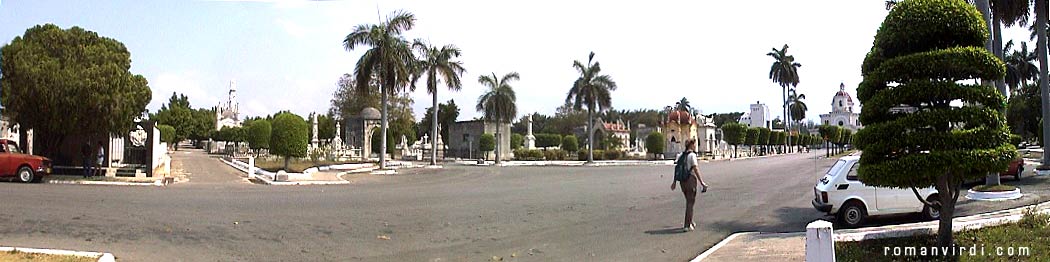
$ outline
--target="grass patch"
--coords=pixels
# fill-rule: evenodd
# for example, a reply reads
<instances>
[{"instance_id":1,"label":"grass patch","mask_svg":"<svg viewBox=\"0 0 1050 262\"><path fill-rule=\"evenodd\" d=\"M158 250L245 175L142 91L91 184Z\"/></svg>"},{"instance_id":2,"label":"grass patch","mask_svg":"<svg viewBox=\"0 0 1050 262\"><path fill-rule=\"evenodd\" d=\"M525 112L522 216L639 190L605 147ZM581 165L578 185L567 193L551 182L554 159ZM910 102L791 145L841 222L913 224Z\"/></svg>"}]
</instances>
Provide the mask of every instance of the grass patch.
<instances>
[{"instance_id":1,"label":"grass patch","mask_svg":"<svg viewBox=\"0 0 1050 262\"><path fill-rule=\"evenodd\" d=\"M1012 191L1016 189L1016 187L1008 185L996 185L992 186L986 185L980 185L972 188L972 190L982 192L1001 192Z\"/></svg>"},{"instance_id":2,"label":"grass patch","mask_svg":"<svg viewBox=\"0 0 1050 262\"><path fill-rule=\"evenodd\" d=\"M359 164L363 162L359 161L321 161L299 160L293 160L295 159L289 161L288 170L285 172L296 173L300 173L312 167L345 164ZM284 159L275 160L263 159L259 159L256 159L255 166L261 169L271 172L275 172L284 169Z\"/></svg>"},{"instance_id":3,"label":"grass patch","mask_svg":"<svg viewBox=\"0 0 1050 262\"><path fill-rule=\"evenodd\" d=\"M99 260L97 258L74 256L50 255L46 254L28 253L13 251L6 252L0 252L0 261L11 262L31 261L38 262L92 262Z\"/></svg>"},{"instance_id":4,"label":"grass patch","mask_svg":"<svg viewBox=\"0 0 1050 262\"><path fill-rule=\"evenodd\" d=\"M955 233L953 239L956 247L976 248L975 255L970 255L969 249L957 258L936 257L930 256L921 256L921 247L926 247L929 253L932 247L936 247L936 235L868 240L856 242L839 242L835 244L836 257L838 261L1050 261L1050 215L1036 213L1030 208L1021 220L1015 223L973 230L968 230ZM917 256L905 256L906 247L915 247ZM1022 255L1022 248L1027 248L1028 255ZM895 252L900 252L901 256L894 256ZM901 247L900 251L896 251L895 247ZM1013 247L1013 255L1008 254Z\"/></svg>"},{"instance_id":5,"label":"grass patch","mask_svg":"<svg viewBox=\"0 0 1050 262\"><path fill-rule=\"evenodd\" d=\"M856 150L854 149L850 149L837 154L831 156L831 158L838 158L850 155L851 154L856 152Z\"/></svg>"}]
</instances>

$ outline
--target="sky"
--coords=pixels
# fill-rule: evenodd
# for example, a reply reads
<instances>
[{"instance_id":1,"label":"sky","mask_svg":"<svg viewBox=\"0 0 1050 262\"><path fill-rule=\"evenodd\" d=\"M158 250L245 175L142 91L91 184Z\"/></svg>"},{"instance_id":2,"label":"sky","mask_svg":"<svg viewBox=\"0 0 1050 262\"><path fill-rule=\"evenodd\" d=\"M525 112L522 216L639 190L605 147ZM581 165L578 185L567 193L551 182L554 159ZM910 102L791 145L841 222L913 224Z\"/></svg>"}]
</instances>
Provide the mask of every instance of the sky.
<instances>
[{"instance_id":1,"label":"sky","mask_svg":"<svg viewBox=\"0 0 1050 262\"><path fill-rule=\"evenodd\" d=\"M883 0L629 1L356 1L167 1L3 0L0 4L0 44L6 44L36 24L52 23L64 28L78 26L122 42L132 54L132 73L145 75L154 94L148 109L155 112L175 92L187 95L193 107L211 107L226 99L229 83L236 80L242 117L267 115L286 109L301 115L327 111L339 76L350 72L365 48L346 51L341 42L357 24L375 24L398 9L416 14L416 26L404 34L408 40L420 38L436 45L454 44L463 50L460 59L464 64L463 89L457 93L439 88L439 101L455 100L461 110L459 120L469 120L480 115L474 108L485 87L477 83L478 75L518 71L522 80L511 83L517 93L519 116L529 113L553 114L578 76L572 64L575 59L584 62L592 50L603 71L615 80L619 87L611 94L614 109L661 109L685 97L704 114L748 111L749 104L760 101L771 107L773 117L780 116L781 89L767 77L773 59L765 54L788 43L790 53L800 63L798 92L806 95L807 119L819 120L819 114L827 113L841 82L853 96L861 79L860 66L887 11ZM431 96L422 88L412 93L417 120L431 104ZM1025 28L1009 28L1004 33L1006 40L1029 41Z\"/></svg>"}]
</instances>

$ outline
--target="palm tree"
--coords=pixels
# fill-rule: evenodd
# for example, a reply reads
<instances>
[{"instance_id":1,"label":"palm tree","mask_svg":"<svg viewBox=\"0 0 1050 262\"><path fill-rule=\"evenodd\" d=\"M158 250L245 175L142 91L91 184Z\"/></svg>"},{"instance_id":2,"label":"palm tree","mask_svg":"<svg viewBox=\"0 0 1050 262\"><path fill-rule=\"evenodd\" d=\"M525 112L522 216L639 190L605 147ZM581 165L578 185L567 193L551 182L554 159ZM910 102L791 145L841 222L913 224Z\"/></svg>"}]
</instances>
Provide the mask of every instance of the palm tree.
<instances>
[{"instance_id":1,"label":"palm tree","mask_svg":"<svg viewBox=\"0 0 1050 262\"><path fill-rule=\"evenodd\" d=\"M344 38L343 43L348 52L359 46L371 46L359 59L355 68L355 88L365 94L371 92L367 85L377 76L381 91L381 148L379 164L381 169L385 168L385 158L387 142L388 121L387 96L402 91L407 87L411 87L414 92L414 86L409 85L411 76L415 71L415 58L411 50L409 42L402 37L400 33L412 29L415 19L413 14L401 11L397 11L388 16L386 20L378 24L362 24L355 27L353 31Z\"/></svg>"},{"instance_id":2,"label":"palm tree","mask_svg":"<svg viewBox=\"0 0 1050 262\"><path fill-rule=\"evenodd\" d=\"M769 78L780 85L782 89L783 114L785 118L789 118L787 111L787 88L797 86L799 82L799 76L797 71L801 66L801 64L796 62L793 56L787 54L788 45L786 43L779 51L774 47L770 53L766 54L772 57L774 61L770 69ZM786 124L791 119L784 119ZM790 140L785 142L789 144Z\"/></svg>"},{"instance_id":3,"label":"palm tree","mask_svg":"<svg viewBox=\"0 0 1050 262\"><path fill-rule=\"evenodd\" d=\"M807 105L804 103L805 95L803 94L798 94L795 88L791 88L788 92L788 102L789 114L791 119L795 120L797 128L801 129L801 124L802 120L806 117L806 112L808 109Z\"/></svg>"},{"instance_id":4,"label":"palm tree","mask_svg":"<svg viewBox=\"0 0 1050 262\"><path fill-rule=\"evenodd\" d=\"M1003 52L1008 54L1003 58L1006 65L1006 72L1005 81L1011 90L1017 91L1021 85L1029 81L1037 80L1039 70L1035 63L1038 58L1037 54L1033 52L1029 52L1026 42L1021 42L1021 48L1015 51L1013 40L1009 40L1003 48Z\"/></svg>"},{"instance_id":5,"label":"palm tree","mask_svg":"<svg viewBox=\"0 0 1050 262\"><path fill-rule=\"evenodd\" d=\"M1035 0L1036 14L1036 23L1034 27L1042 30L1032 30L1037 32L1037 46L1034 52L1037 53L1039 62L1039 87L1041 95L1041 111L1042 115L1050 115L1050 90L1048 75L1047 46L1047 30L1048 26L1047 19L1048 4L1046 0ZM1041 141L1045 151L1050 151L1050 121L1043 121L1042 126L1043 141ZM1042 164L1038 169L1050 169L1050 154L1043 154Z\"/></svg>"},{"instance_id":6,"label":"palm tree","mask_svg":"<svg viewBox=\"0 0 1050 262\"><path fill-rule=\"evenodd\" d=\"M573 65L580 74L580 77L575 81L566 98L566 103L572 103L575 110L581 110L585 106L587 107L588 119L588 124L587 128L588 136L588 163L593 163L594 133L594 113L611 108L611 92L617 88L616 84L609 75L601 75L601 69L599 63L593 61L594 52L590 52L586 66L578 60L574 61Z\"/></svg>"},{"instance_id":7,"label":"palm tree","mask_svg":"<svg viewBox=\"0 0 1050 262\"><path fill-rule=\"evenodd\" d=\"M443 81L448 89L454 91L458 91L462 89L462 85L460 77L465 71L461 61L452 61L453 58L459 57L461 53L460 49L453 45L446 45L439 48L435 46L429 46L421 40L416 40L412 47L419 50L421 59L418 62L418 71L413 78L412 83L415 84L418 79L425 75L427 79L427 92L432 95L432 112L431 141L436 141L438 134L438 99L437 95L439 83ZM437 142L431 142L431 165L437 165L436 159L437 153Z\"/></svg>"},{"instance_id":8,"label":"palm tree","mask_svg":"<svg viewBox=\"0 0 1050 262\"><path fill-rule=\"evenodd\" d=\"M692 108L689 101L688 101L684 96L680 101L676 103L676 110L690 112Z\"/></svg>"},{"instance_id":9,"label":"palm tree","mask_svg":"<svg viewBox=\"0 0 1050 262\"><path fill-rule=\"evenodd\" d=\"M476 110L483 113L483 118L487 121L495 121L497 125L496 132L496 162L498 165L501 161L501 131L502 123L508 123L516 117L517 110L515 90L508 83L513 80L519 80L521 76L516 72L511 72L498 79L493 72L491 76L483 75L479 77L478 82L490 88L479 97Z\"/></svg>"},{"instance_id":10,"label":"palm tree","mask_svg":"<svg viewBox=\"0 0 1050 262\"><path fill-rule=\"evenodd\" d=\"M973 2L979 6L986 5L989 9L991 16L992 25L990 29L995 31L992 34L992 46L991 51L1001 60L1005 60L1005 51L1003 48L1003 43L1002 32L1005 27L1010 27L1016 25L1023 26L1028 23L1030 16L1029 14L1031 10L1029 0L978 0ZM1004 97L1008 95L1005 79L996 79L995 84Z\"/></svg>"}]
</instances>

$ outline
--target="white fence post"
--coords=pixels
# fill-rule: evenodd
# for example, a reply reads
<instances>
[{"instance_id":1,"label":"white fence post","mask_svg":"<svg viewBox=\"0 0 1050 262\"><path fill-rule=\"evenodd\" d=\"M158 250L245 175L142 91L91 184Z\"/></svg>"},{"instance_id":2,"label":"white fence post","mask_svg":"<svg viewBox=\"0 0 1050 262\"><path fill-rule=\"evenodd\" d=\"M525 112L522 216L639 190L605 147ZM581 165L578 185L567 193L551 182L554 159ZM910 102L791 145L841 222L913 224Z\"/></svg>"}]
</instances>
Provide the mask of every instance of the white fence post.
<instances>
[{"instance_id":1,"label":"white fence post","mask_svg":"<svg viewBox=\"0 0 1050 262\"><path fill-rule=\"evenodd\" d=\"M813 262L831 262L835 261L834 243L832 223L822 220L817 220L807 225L806 240L806 261Z\"/></svg>"}]
</instances>

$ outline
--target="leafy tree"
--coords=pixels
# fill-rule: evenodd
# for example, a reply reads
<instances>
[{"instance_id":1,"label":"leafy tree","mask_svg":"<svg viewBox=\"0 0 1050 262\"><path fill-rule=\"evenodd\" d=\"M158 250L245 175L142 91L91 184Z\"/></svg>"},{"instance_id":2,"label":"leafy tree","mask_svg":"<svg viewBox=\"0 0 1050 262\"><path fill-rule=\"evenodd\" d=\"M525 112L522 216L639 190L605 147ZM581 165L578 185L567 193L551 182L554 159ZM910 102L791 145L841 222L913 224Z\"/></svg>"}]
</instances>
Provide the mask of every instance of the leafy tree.
<instances>
[{"instance_id":1,"label":"leafy tree","mask_svg":"<svg viewBox=\"0 0 1050 262\"><path fill-rule=\"evenodd\" d=\"M495 150L495 138L492 134L486 133L479 138L479 150L483 152L489 152Z\"/></svg>"},{"instance_id":2,"label":"leafy tree","mask_svg":"<svg viewBox=\"0 0 1050 262\"><path fill-rule=\"evenodd\" d=\"M763 146L764 150L768 151L768 146L773 144L776 141L770 139L771 130L768 128L760 127L759 130L759 135L757 139L756 144L757 145ZM765 152L762 153L765 154Z\"/></svg>"},{"instance_id":3,"label":"leafy tree","mask_svg":"<svg viewBox=\"0 0 1050 262\"><path fill-rule=\"evenodd\" d=\"M747 137L747 131L748 127L742 124L735 122L729 122L722 125L721 130L722 128L723 138L727 144L734 146L734 153L733 158L737 157L737 149L738 145L744 144Z\"/></svg>"},{"instance_id":4,"label":"leafy tree","mask_svg":"<svg viewBox=\"0 0 1050 262\"><path fill-rule=\"evenodd\" d=\"M412 75L416 70L416 60L407 41L401 34L414 26L415 18L413 14L404 12L396 12L379 24L362 24L355 27L353 32L347 35L343 41L344 47L351 52L356 46L371 46L357 62L354 73L356 77L355 85L359 92L366 94L371 91L371 84L373 79L377 79L381 87L381 133L388 134L387 96L400 92L409 87L414 91L414 85L410 85ZM380 154L380 169L386 168L385 154ZM382 136L382 148L387 146L387 136Z\"/></svg>"},{"instance_id":5,"label":"leafy tree","mask_svg":"<svg viewBox=\"0 0 1050 262\"><path fill-rule=\"evenodd\" d=\"M163 142L168 143L169 147L174 147L178 140L175 139L175 135L176 131L174 127L167 125L157 125L157 127L160 132L160 140Z\"/></svg>"},{"instance_id":6,"label":"leafy tree","mask_svg":"<svg viewBox=\"0 0 1050 262\"><path fill-rule=\"evenodd\" d=\"M519 80L521 76L516 72L511 72L498 79L495 73L480 76L478 80L481 84L489 88L478 100L476 110L483 113L483 118L487 121L492 121L497 123L496 134L498 138L501 134L502 124L511 122L517 116L517 108L515 91L509 82L515 80ZM495 155L497 164L501 162L501 148L497 148Z\"/></svg>"},{"instance_id":7,"label":"leafy tree","mask_svg":"<svg viewBox=\"0 0 1050 262\"><path fill-rule=\"evenodd\" d=\"M193 127L189 133L188 138L199 141L209 139L212 132L216 130L215 113L214 109L205 108L193 109L190 115L192 115Z\"/></svg>"},{"instance_id":8,"label":"leafy tree","mask_svg":"<svg viewBox=\"0 0 1050 262\"><path fill-rule=\"evenodd\" d=\"M1015 92L1009 99L1007 107L1007 120L1013 133L1021 135L1023 139L1029 140L1035 138L1041 133L1042 129L1038 122L1042 118L1041 109L1041 97L1037 86L1033 84L1025 84Z\"/></svg>"},{"instance_id":9,"label":"leafy tree","mask_svg":"<svg viewBox=\"0 0 1050 262\"><path fill-rule=\"evenodd\" d=\"M453 100L449 100L448 102L439 104L438 119L440 135L444 144L448 145L449 129L456 121L459 115L460 110ZM418 125L419 129L418 133L429 133L431 132L433 117L432 112L433 112L432 108L426 108L424 117L423 117Z\"/></svg>"},{"instance_id":10,"label":"leafy tree","mask_svg":"<svg viewBox=\"0 0 1050 262\"><path fill-rule=\"evenodd\" d=\"M808 107L803 100L806 98L804 94L798 94L796 88L791 88L788 92L788 114L793 121L800 127L798 128L802 130L801 125L802 120L806 118L806 111L808 111Z\"/></svg>"},{"instance_id":11,"label":"leafy tree","mask_svg":"<svg viewBox=\"0 0 1050 262\"><path fill-rule=\"evenodd\" d=\"M459 77L465 72L461 61L454 61L452 60L460 56L460 49L453 45L446 45L439 48L435 46L429 46L421 40L416 40L412 46L419 51L421 60L418 61L419 71L414 77L412 83L414 84L421 77L425 75L427 79L426 85L428 93L432 94L432 110L436 110L440 109L437 98L438 86L439 82L444 82L447 88L453 91L458 91L463 87ZM431 137L437 137L437 125L439 121L440 112L436 113L432 113L433 118L431 122ZM436 165L437 154L437 150L431 150L431 165Z\"/></svg>"},{"instance_id":12,"label":"leafy tree","mask_svg":"<svg viewBox=\"0 0 1050 262\"><path fill-rule=\"evenodd\" d=\"M266 120L258 120L251 122L248 126L248 135L247 140L250 148L257 151L261 149L268 149L270 146L270 140L272 136L272 126L270 122Z\"/></svg>"},{"instance_id":13,"label":"leafy tree","mask_svg":"<svg viewBox=\"0 0 1050 262\"><path fill-rule=\"evenodd\" d=\"M536 146L540 148L555 147L560 145L563 139L561 135L553 134L542 133L538 134L535 134L536 140Z\"/></svg>"},{"instance_id":14,"label":"leafy tree","mask_svg":"<svg viewBox=\"0 0 1050 262\"><path fill-rule=\"evenodd\" d=\"M34 26L26 30L23 36L16 37L0 49L0 86L5 113L11 117L13 122L21 125L22 130L34 130L35 140L41 145L40 151L45 156L55 159L59 148L70 137L98 137L113 133L124 134L131 130L135 118L143 115L146 111L146 106L153 97L145 77L129 72L131 57L127 49L121 42L78 27L62 29L52 24Z\"/></svg>"},{"instance_id":15,"label":"leafy tree","mask_svg":"<svg viewBox=\"0 0 1050 262\"><path fill-rule=\"evenodd\" d=\"M378 79L374 78L365 88L358 88L355 84L355 77L350 74L343 74L336 83L337 87L333 95L329 112L338 118L348 118L359 114L364 108L371 107L376 108L380 107L380 103L381 97L379 84L377 83Z\"/></svg>"},{"instance_id":16,"label":"leafy tree","mask_svg":"<svg viewBox=\"0 0 1050 262\"><path fill-rule=\"evenodd\" d=\"M750 148L751 146L752 155L754 152L754 146L758 145L759 141L759 138L761 134L761 130L757 127L747 128L747 136L745 140L745 144L747 144Z\"/></svg>"},{"instance_id":17,"label":"leafy tree","mask_svg":"<svg viewBox=\"0 0 1050 262\"><path fill-rule=\"evenodd\" d=\"M309 138L307 129L309 129L307 122L297 115L290 113L282 113L274 116L272 127L270 142L270 153L285 158L285 171L288 167L289 158L301 158L307 156L307 147Z\"/></svg>"},{"instance_id":18,"label":"leafy tree","mask_svg":"<svg viewBox=\"0 0 1050 262\"><path fill-rule=\"evenodd\" d=\"M173 92L168 103L163 105L157 113L152 117L157 123L172 126L176 131L173 138L177 141L181 141L187 139L193 131L199 127L195 120L187 96Z\"/></svg>"},{"instance_id":19,"label":"leafy tree","mask_svg":"<svg viewBox=\"0 0 1050 262\"><path fill-rule=\"evenodd\" d=\"M774 47L770 53L766 55L772 57L774 61L770 68L769 78L782 87L782 107L785 118L789 117L788 110L788 103L787 92L788 88L796 87L799 83L798 67L799 69L802 65L795 61L794 55L788 55L786 50L790 47L786 43L779 51ZM788 118L785 122L790 121Z\"/></svg>"},{"instance_id":20,"label":"leafy tree","mask_svg":"<svg viewBox=\"0 0 1050 262\"><path fill-rule=\"evenodd\" d=\"M587 123L588 143L588 155L587 162L593 162L594 136L594 113L602 111L611 107L611 92L616 90L617 86L610 76L601 74L601 69L599 63L593 61L594 52L590 52L586 66L578 60L574 61L573 66L576 68L580 75L571 88L565 101L572 104L574 109L578 111L587 106L588 125Z\"/></svg>"},{"instance_id":21,"label":"leafy tree","mask_svg":"<svg viewBox=\"0 0 1050 262\"><path fill-rule=\"evenodd\" d=\"M930 208L940 208L938 244L947 248L952 242L952 220L962 182L1005 170L1016 154L1014 146L1009 143L1008 131L1001 110L1004 106L1004 97L992 87L962 83L977 79L998 79L1005 74L1005 65L984 47L988 37L988 30L980 13L962 0L913 0L900 2L889 14L876 35L873 48L864 61L862 68L863 81L858 89L858 97L864 107L859 119L867 126L858 132L854 144L863 151L858 171L861 181L874 186L915 189L933 186L939 193L935 199L920 199ZM918 110L903 112L892 109L903 103Z\"/></svg>"},{"instance_id":22,"label":"leafy tree","mask_svg":"<svg viewBox=\"0 0 1050 262\"><path fill-rule=\"evenodd\" d=\"M647 151L654 154L662 154L665 152L665 138L663 134L659 132L651 132L646 138L645 146Z\"/></svg>"},{"instance_id":23,"label":"leafy tree","mask_svg":"<svg viewBox=\"0 0 1050 262\"><path fill-rule=\"evenodd\" d=\"M562 139L562 140L561 144L562 150L569 152L575 152L579 150L578 141L575 135L565 135Z\"/></svg>"},{"instance_id":24,"label":"leafy tree","mask_svg":"<svg viewBox=\"0 0 1050 262\"><path fill-rule=\"evenodd\" d=\"M524 142L524 137L520 134L515 133L511 135L510 141L511 145L510 145L512 150L516 150L522 147Z\"/></svg>"},{"instance_id":25,"label":"leafy tree","mask_svg":"<svg viewBox=\"0 0 1050 262\"><path fill-rule=\"evenodd\" d=\"M731 113L727 113L723 114L717 113L707 116L712 118L715 126L720 128L729 123L738 123L738 121L743 114L743 112L735 112Z\"/></svg>"}]
</instances>

